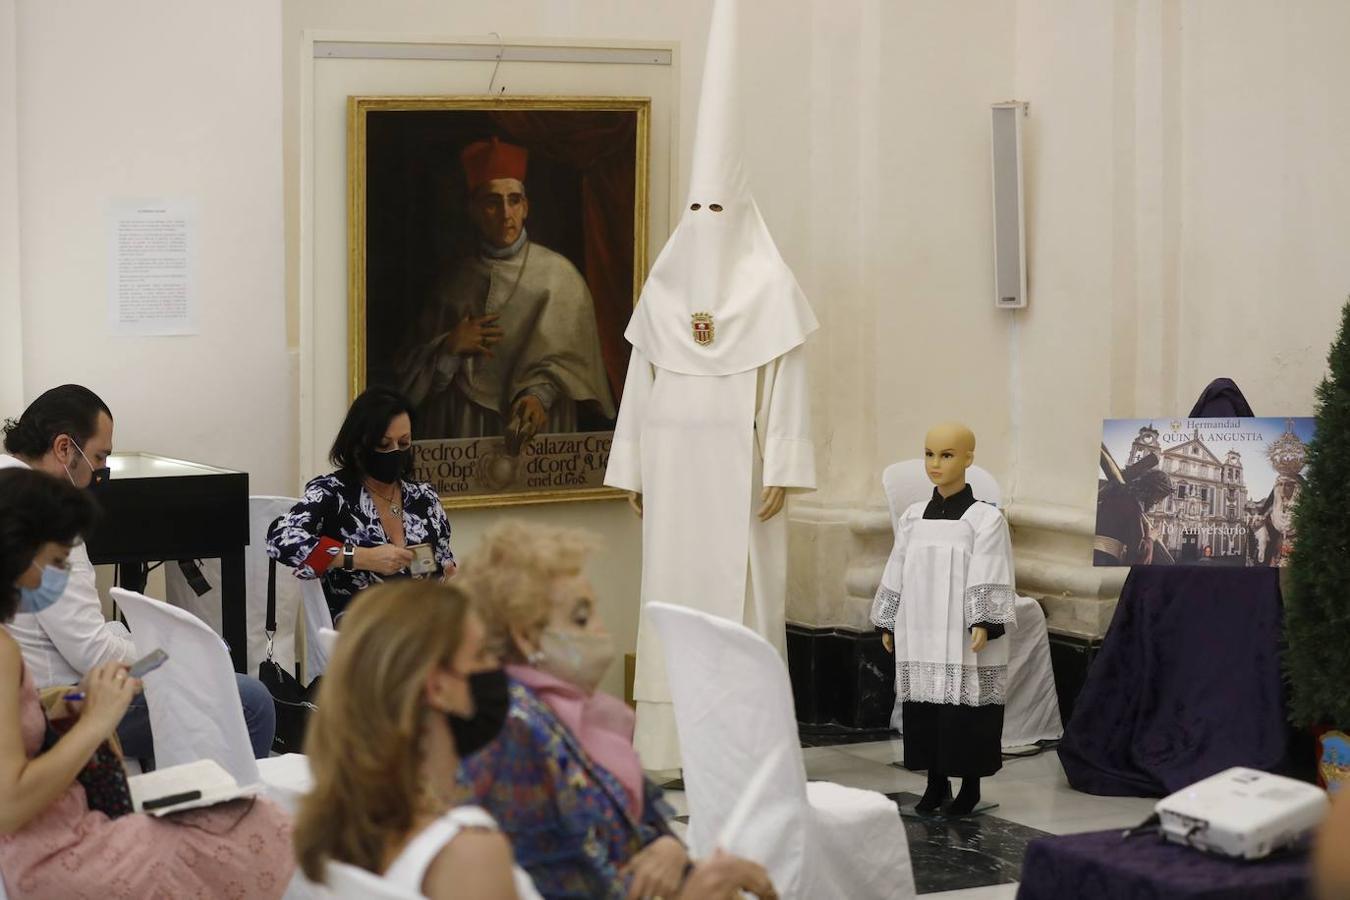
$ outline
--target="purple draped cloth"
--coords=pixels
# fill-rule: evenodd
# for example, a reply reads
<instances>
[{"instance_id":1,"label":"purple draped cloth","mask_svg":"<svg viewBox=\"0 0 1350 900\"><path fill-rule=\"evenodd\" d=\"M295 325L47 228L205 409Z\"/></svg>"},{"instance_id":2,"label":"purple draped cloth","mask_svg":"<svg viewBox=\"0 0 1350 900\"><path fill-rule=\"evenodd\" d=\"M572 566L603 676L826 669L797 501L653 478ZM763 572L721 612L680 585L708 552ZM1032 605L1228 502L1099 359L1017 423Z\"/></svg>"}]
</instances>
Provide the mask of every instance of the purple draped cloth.
<instances>
[{"instance_id":1,"label":"purple draped cloth","mask_svg":"<svg viewBox=\"0 0 1350 900\"><path fill-rule=\"evenodd\" d=\"M1102 795L1163 796L1234 765L1272 771L1285 761L1288 740L1280 659L1282 608L1278 568L1223 568L1203 566L1132 567L1100 652L1077 699L1059 751L1068 782L1077 790ZM1191 412L1191 417L1252 416L1252 410L1234 381L1220 377L1206 386Z\"/></svg>"},{"instance_id":2,"label":"purple draped cloth","mask_svg":"<svg viewBox=\"0 0 1350 900\"><path fill-rule=\"evenodd\" d=\"M1204 390L1194 405L1190 413L1190 418L1215 417L1229 418L1234 417L1252 417L1254 414L1249 404L1235 382L1227 378L1220 378L1212 381Z\"/></svg>"},{"instance_id":3,"label":"purple draped cloth","mask_svg":"<svg viewBox=\"0 0 1350 900\"><path fill-rule=\"evenodd\" d=\"M1309 859L1306 852L1252 862L1224 859L1146 836L1122 839L1120 829L1037 839L1028 845L1016 900L1064 900L1068 898L1092 898L1096 900L1178 900L1301 900L1309 896Z\"/></svg>"},{"instance_id":4,"label":"purple draped cloth","mask_svg":"<svg viewBox=\"0 0 1350 900\"><path fill-rule=\"evenodd\" d=\"M1070 786L1085 793L1125 796L1163 796L1234 765L1274 771L1284 761L1288 739L1279 653L1282 611L1277 568L1242 569L1196 566L1132 567L1101 650L1091 666L1058 752Z\"/></svg>"}]
</instances>

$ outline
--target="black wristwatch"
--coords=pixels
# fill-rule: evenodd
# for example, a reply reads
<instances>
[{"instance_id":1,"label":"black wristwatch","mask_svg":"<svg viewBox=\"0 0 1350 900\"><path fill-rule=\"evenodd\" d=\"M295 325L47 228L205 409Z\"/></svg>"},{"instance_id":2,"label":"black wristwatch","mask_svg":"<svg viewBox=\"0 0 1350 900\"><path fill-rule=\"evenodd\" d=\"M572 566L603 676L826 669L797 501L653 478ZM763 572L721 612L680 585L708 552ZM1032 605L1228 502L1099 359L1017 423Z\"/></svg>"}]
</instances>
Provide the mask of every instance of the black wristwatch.
<instances>
[{"instance_id":1,"label":"black wristwatch","mask_svg":"<svg viewBox=\"0 0 1350 900\"><path fill-rule=\"evenodd\" d=\"M348 570L354 570L354 559L355 545L352 543L344 543L342 551L342 568Z\"/></svg>"}]
</instances>

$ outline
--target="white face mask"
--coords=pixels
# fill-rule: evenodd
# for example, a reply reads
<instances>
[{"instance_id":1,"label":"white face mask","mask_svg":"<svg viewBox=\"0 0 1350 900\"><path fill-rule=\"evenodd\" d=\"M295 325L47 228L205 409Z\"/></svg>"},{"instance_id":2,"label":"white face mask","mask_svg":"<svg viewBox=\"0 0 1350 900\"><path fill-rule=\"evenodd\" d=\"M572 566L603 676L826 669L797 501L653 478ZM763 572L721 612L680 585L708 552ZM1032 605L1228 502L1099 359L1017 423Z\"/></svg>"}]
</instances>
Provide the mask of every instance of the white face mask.
<instances>
[{"instance_id":1,"label":"white face mask","mask_svg":"<svg viewBox=\"0 0 1350 900\"><path fill-rule=\"evenodd\" d=\"M535 662L536 668L574 685L589 693L593 692L614 659L615 650L612 636L607 633L561 631L546 627L540 637L540 649Z\"/></svg>"}]
</instances>

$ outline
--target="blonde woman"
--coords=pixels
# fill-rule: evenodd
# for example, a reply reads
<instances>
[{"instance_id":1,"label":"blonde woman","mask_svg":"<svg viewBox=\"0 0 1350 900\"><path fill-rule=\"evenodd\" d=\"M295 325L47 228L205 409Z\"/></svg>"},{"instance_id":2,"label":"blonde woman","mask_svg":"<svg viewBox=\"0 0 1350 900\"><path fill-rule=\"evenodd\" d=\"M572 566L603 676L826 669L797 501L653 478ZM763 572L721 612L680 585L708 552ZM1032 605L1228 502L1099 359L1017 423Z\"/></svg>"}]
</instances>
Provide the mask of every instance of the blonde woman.
<instances>
[{"instance_id":1,"label":"blonde woman","mask_svg":"<svg viewBox=\"0 0 1350 900\"><path fill-rule=\"evenodd\" d=\"M514 867L509 844L484 810L458 804L464 799L455 782L459 761L496 737L506 712L505 681L497 659L484 643L484 627L460 588L430 582L405 580L380 585L358 594L348 609L334 654L330 659L305 744L316 786L301 804L293 838L300 865L311 880L325 881L324 863L333 859L379 874L406 890L432 898L527 900L539 897L526 875Z\"/></svg>"},{"instance_id":2,"label":"blonde woman","mask_svg":"<svg viewBox=\"0 0 1350 900\"><path fill-rule=\"evenodd\" d=\"M633 713L624 703L595 689L616 652L599 614L593 588L583 570L594 543L580 532L507 521L490 528L456 580L472 595L488 627L488 644L508 661L510 711L500 738L460 767L479 803L500 822L520 861L547 898L689 898L738 897L741 888L769 898L775 895L762 868L723 854L695 866L666 821L671 812L659 789L646 780L632 743Z\"/></svg>"}]
</instances>

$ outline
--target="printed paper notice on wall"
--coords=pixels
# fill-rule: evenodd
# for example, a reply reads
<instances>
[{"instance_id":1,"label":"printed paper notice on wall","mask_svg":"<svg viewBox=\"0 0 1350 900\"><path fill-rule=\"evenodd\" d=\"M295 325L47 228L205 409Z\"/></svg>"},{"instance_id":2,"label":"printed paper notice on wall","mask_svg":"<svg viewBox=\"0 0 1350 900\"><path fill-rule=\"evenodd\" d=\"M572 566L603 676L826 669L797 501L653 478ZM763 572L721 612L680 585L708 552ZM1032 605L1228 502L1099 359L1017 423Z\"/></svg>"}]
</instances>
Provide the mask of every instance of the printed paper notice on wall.
<instances>
[{"instance_id":1,"label":"printed paper notice on wall","mask_svg":"<svg viewBox=\"0 0 1350 900\"><path fill-rule=\"evenodd\" d=\"M109 325L111 333L118 335L189 335L199 333L196 276L196 208L190 201L160 199L147 201L113 201L108 210L109 242Z\"/></svg>"}]
</instances>

